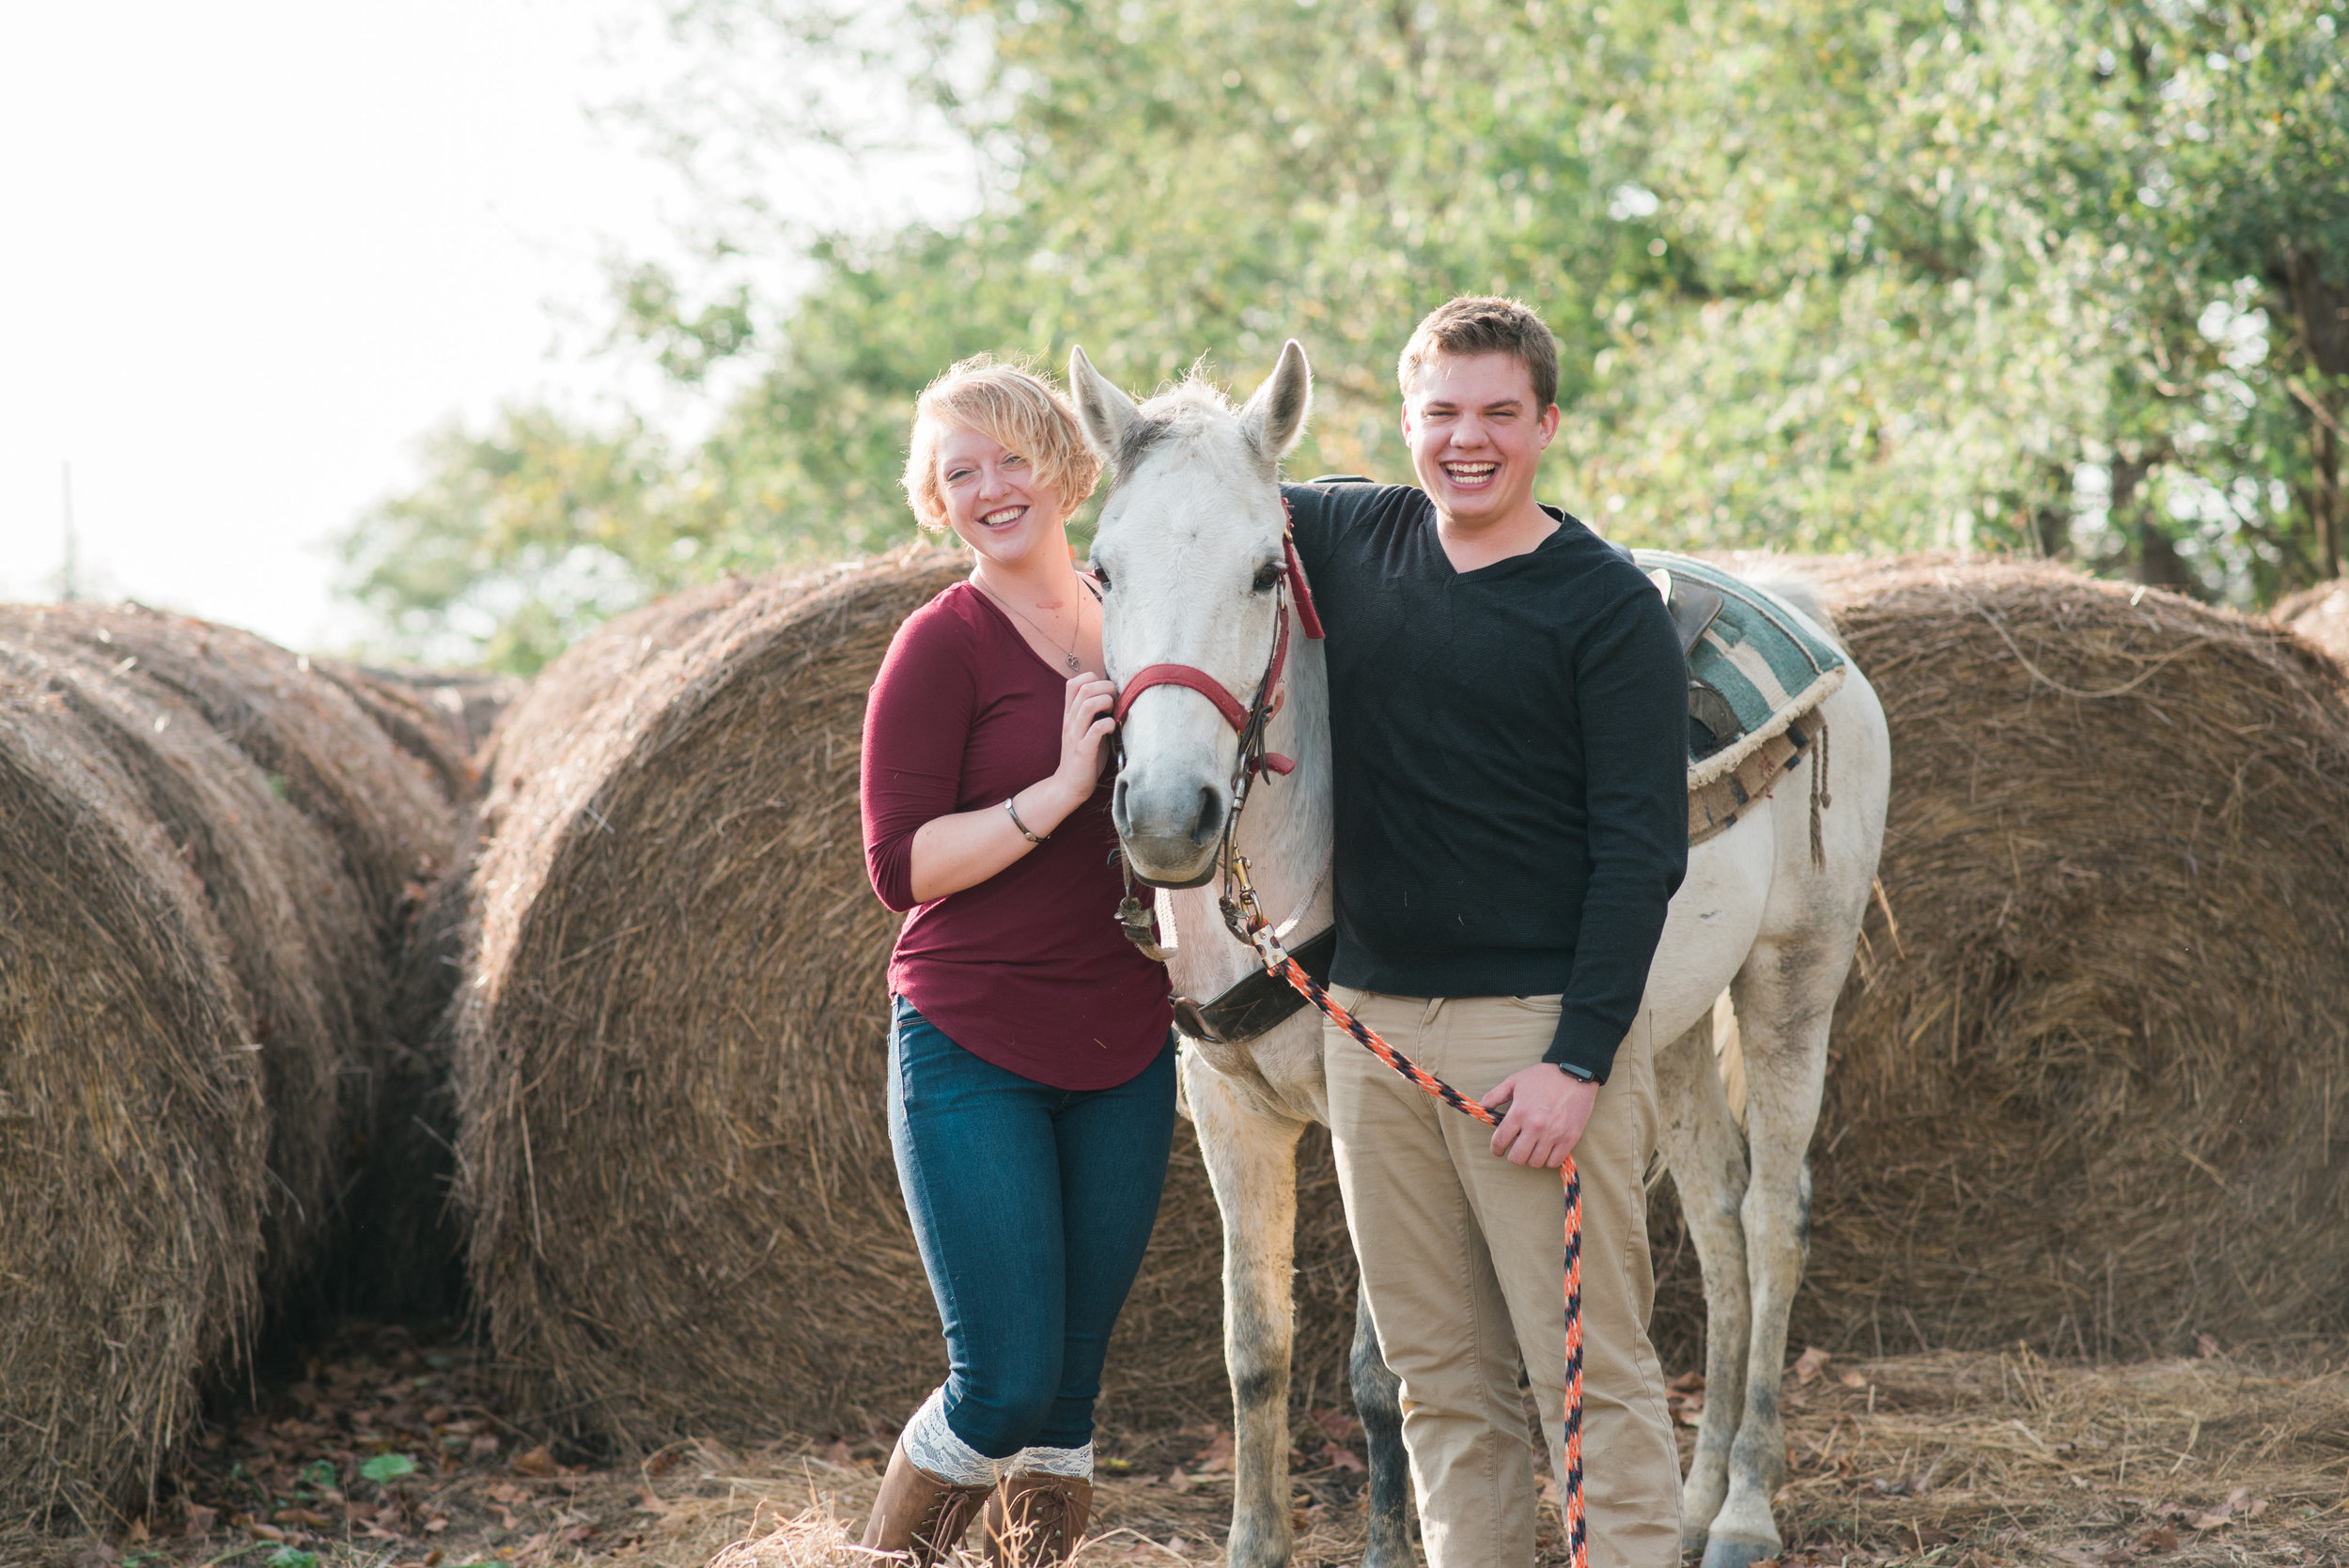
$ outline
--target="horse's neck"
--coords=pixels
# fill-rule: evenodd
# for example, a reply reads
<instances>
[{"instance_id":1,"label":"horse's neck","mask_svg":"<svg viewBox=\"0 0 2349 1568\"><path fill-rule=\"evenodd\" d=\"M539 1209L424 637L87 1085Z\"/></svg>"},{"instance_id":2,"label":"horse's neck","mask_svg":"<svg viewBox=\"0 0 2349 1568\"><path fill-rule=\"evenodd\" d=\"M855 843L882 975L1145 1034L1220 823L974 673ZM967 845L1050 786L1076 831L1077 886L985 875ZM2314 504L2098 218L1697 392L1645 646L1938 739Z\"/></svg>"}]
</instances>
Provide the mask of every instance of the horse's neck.
<instances>
[{"instance_id":1,"label":"horse's neck","mask_svg":"<svg viewBox=\"0 0 2349 1568\"><path fill-rule=\"evenodd\" d=\"M1237 851L1248 859L1262 913L1275 926L1289 919L1311 892L1311 899L1283 939L1291 946L1326 929L1332 920L1329 860L1331 831L1332 767L1330 751L1327 670L1321 644L1306 640L1293 620L1285 700L1268 728L1267 750L1289 756L1297 766L1286 777L1267 773L1252 785L1237 833ZM1217 905L1218 882L1173 894L1179 946L1170 965L1176 992L1204 1000L1223 990L1257 967L1252 953L1226 932Z\"/></svg>"}]
</instances>

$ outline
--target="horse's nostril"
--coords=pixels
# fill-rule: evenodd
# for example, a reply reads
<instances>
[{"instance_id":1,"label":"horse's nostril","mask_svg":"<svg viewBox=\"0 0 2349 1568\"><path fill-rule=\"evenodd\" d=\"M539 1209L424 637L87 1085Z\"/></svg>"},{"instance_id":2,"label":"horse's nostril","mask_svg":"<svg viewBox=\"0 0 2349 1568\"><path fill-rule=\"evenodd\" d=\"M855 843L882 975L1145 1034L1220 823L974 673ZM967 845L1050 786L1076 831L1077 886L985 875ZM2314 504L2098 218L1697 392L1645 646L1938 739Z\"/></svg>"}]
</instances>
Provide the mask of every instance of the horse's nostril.
<instances>
[{"instance_id":1,"label":"horse's nostril","mask_svg":"<svg viewBox=\"0 0 2349 1568\"><path fill-rule=\"evenodd\" d=\"M1203 786L1201 790L1201 805L1193 838L1194 843L1203 846L1212 842L1221 834L1223 822L1223 804L1219 793L1211 786Z\"/></svg>"},{"instance_id":2,"label":"horse's nostril","mask_svg":"<svg viewBox=\"0 0 2349 1568\"><path fill-rule=\"evenodd\" d=\"M1129 821L1128 807L1128 782L1121 776L1114 781L1112 795L1112 825L1122 837L1126 833Z\"/></svg>"}]
</instances>

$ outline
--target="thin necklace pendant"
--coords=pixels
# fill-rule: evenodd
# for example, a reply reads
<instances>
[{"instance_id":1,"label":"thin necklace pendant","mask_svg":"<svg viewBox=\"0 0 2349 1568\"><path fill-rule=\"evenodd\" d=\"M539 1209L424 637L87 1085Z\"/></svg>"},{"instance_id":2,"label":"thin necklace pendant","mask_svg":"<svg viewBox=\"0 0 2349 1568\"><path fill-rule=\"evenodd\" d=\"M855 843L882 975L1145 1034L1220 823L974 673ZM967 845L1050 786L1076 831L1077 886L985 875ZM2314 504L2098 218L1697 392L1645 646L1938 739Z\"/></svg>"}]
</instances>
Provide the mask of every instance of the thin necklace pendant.
<instances>
[{"instance_id":1,"label":"thin necklace pendant","mask_svg":"<svg viewBox=\"0 0 2349 1568\"><path fill-rule=\"evenodd\" d=\"M988 597L1019 617L1050 641L1056 643L1049 631L1008 598L977 582L974 575L973 583ZM1066 666L1073 674L1082 673L1082 664L1075 651L1075 642L1082 637L1083 613L1081 600L1076 619L1076 634L1063 650Z\"/></svg>"}]
</instances>

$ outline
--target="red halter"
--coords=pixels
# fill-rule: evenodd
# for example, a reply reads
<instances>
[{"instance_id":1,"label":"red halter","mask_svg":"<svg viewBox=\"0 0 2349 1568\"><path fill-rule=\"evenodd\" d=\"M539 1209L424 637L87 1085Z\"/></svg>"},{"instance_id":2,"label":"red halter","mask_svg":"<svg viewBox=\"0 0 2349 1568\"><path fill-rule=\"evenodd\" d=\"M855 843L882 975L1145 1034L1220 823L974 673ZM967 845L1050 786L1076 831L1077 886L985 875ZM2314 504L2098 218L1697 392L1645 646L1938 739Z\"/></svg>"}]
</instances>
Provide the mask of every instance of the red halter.
<instances>
[{"instance_id":1,"label":"red halter","mask_svg":"<svg viewBox=\"0 0 2349 1568\"><path fill-rule=\"evenodd\" d=\"M1153 664L1138 671L1123 686L1112 716L1122 725L1139 694L1153 687L1173 685L1190 689L1207 698L1242 740L1244 752L1252 736L1259 742L1283 670L1289 636L1287 607L1281 604L1268 667L1252 705L1243 706L1218 679L1192 666L1170 663ZM1283 579L1296 606L1301 629L1309 640L1321 640L1325 634L1290 534L1284 525ZM1278 775L1288 775L1295 764L1279 753L1262 753L1258 763L1243 758L1243 766L1258 766Z\"/></svg>"}]
</instances>

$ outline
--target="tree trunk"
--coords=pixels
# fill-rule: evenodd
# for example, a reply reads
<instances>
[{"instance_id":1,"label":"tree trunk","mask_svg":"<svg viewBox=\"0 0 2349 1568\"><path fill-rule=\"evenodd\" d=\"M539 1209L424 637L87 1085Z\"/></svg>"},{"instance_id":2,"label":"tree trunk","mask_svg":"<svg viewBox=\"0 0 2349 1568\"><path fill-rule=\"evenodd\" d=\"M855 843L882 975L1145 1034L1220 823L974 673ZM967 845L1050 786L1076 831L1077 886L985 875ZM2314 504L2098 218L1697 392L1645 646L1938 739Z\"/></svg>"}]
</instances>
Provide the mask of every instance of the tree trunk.
<instances>
[{"instance_id":1,"label":"tree trunk","mask_svg":"<svg viewBox=\"0 0 2349 1568\"><path fill-rule=\"evenodd\" d=\"M2114 528L2123 530L2132 541L2129 567L2131 579L2144 584L2191 593L2197 585L2150 507L2136 503L2137 491L2153 466L2149 461L2127 458L2116 453L2110 463L2108 519Z\"/></svg>"},{"instance_id":2,"label":"tree trunk","mask_svg":"<svg viewBox=\"0 0 2349 1568\"><path fill-rule=\"evenodd\" d=\"M2313 474L2310 491L2317 573L2323 579L2341 576L2344 526L2349 526L2340 477L2344 417L2349 411L2342 389L2349 386L2349 286L2329 282L2323 276L2319 256L2287 245L2280 269L2295 323L2296 356L2314 374L2294 380L2293 390L2308 419Z\"/></svg>"}]
</instances>

